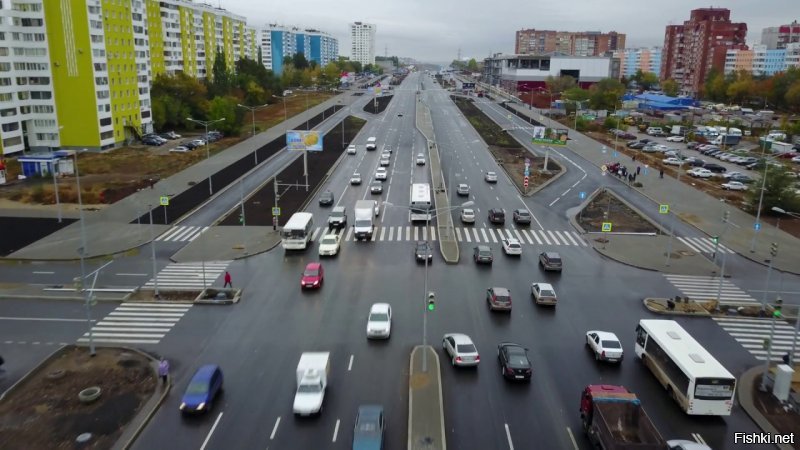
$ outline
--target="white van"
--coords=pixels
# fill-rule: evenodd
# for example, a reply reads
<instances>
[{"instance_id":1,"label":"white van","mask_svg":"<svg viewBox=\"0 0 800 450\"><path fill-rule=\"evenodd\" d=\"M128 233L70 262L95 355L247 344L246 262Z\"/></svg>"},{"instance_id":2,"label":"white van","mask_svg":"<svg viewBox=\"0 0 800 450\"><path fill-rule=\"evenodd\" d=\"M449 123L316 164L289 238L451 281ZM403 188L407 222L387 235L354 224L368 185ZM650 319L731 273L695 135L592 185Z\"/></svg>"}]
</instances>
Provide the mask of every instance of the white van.
<instances>
[{"instance_id":1,"label":"white van","mask_svg":"<svg viewBox=\"0 0 800 450\"><path fill-rule=\"evenodd\" d=\"M365 149L369 151L371 150L375 150L377 147L377 141L376 137L369 137L365 146Z\"/></svg>"},{"instance_id":2,"label":"white van","mask_svg":"<svg viewBox=\"0 0 800 450\"><path fill-rule=\"evenodd\" d=\"M664 133L661 127L650 127L646 129L646 134L651 135L663 135Z\"/></svg>"}]
</instances>

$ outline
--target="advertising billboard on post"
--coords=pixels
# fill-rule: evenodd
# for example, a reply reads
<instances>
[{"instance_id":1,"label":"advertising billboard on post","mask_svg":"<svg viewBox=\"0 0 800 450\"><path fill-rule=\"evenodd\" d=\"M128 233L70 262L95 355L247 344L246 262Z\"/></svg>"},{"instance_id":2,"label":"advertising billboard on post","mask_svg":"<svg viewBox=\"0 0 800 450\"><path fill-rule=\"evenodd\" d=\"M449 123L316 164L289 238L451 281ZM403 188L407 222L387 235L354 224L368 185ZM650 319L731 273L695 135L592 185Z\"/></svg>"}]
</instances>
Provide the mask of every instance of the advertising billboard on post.
<instances>
[{"instance_id":1,"label":"advertising billboard on post","mask_svg":"<svg viewBox=\"0 0 800 450\"><path fill-rule=\"evenodd\" d=\"M322 151L323 136L319 131L313 130L291 130L286 132L286 144L288 149L291 150Z\"/></svg>"},{"instance_id":2,"label":"advertising billboard on post","mask_svg":"<svg viewBox=\"0 0 800 450\"><path fill-rule=\"evenodd\" d=\"M561 129L549 128L541 126L535 126L533 129L533 135L532 142L536 144L561 145L562 146L566 145L568 134L568 129Z\"/></svg>"}]
</instances>

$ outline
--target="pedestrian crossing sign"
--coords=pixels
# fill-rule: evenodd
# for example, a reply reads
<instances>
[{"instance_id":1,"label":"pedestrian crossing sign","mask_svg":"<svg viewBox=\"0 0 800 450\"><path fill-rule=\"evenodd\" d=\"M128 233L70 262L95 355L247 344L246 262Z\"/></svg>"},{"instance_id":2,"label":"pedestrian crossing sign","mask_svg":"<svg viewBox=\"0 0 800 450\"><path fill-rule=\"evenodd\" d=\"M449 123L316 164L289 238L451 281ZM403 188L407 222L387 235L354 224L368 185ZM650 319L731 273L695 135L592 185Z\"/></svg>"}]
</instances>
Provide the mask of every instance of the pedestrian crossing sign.
<instances>
[{"instance_id":1,"label":"pedestrian crossing sign","mask_svg":"<svg viewBox=\"0 0 800 450\"><path fill-rule=\"evenodd\" d=\"M160 205L163 206L168 206L169 204L169 196L160 196Z\"/></svg>"},{"instance_id":2,"label":"pedestrian crossing sign","mask_svg":"<svg viewBox=\"0 0 800 450\"><path fill-rule=\"evenodd\" d=\"M660 204L659 207L659 213L662 214L668 214L669 212L669 205L667 204Z\"/></svg>"},{"instance_id":3,"label":"pedestrian crossing sign","mask_svg":"<svg viewBox=\"0 0 800 450\"><path fill-rule=\"evenodd\" d=\"M611 232L612 230L612 223L610 222L603 222L602 225L601 231L604 232Z\"/></svg>"},{"instance_id":4,"label":"pedestrian crossing sign","mask_svg":"<svg viewBox=\"0 0 800 450\"><path fill-rule=\"evenodd\" d=\"M275 216L279 216L281 215L281 211L280 207L273 207L272 210L272 215Z\"/></svg>"}]
</instances>

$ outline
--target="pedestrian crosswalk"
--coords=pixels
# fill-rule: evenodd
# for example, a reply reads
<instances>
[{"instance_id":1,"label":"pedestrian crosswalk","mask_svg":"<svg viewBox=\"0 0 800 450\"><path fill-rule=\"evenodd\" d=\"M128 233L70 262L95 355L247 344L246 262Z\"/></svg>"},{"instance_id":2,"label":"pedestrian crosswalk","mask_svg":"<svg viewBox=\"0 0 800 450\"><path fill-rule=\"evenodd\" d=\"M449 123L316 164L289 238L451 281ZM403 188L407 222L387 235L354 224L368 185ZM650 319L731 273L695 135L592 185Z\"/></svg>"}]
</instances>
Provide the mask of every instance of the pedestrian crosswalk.
<instances>
[{"instance_id":1,"label":"pedestrian crosswalk","mask_svg":"<svg viewBox=\"0 0 800 450\"><path fill-rule=\"evenodd\" d=\"M768 353L765 344L772 334L773 338L771 361L780 361L784 355L790 352L795 340L798 336L794 327L783 320L776 320L774 326L774 332L772 332L772 319L764 318L722 317L712 319L756 358L762 361L766 361ZM795 345L794 360L800 360L800 345Z\"/></svg>"},{"instance_id":2,"label":"pedestrian crosswalk","mask_svg":"<svg viewBox=\"0 0 800 450\"><path fill-rule=\"evenodd\" d=\"M182 263L170 263L158 273L157 281L159 289L204 289L209 286L224 272L231 261L213 261ZM156 279L154 277L143 286L147 288L154 288Z\"/></svg>"},{"instance_id":3,"label":"pedestrian crosswalk","mask_svg":"<svg viewBox=\"0 0 800 450\"><path fill-rule=\"evenodd\" d=\"M192 241L198 237L210 227L207 226L175 226L158 236L155 240L158 241L181 242Z\"/></svg>"},{"instance_id":4,"label":"pedestrian crosswalk","mask_svg":"<svg viewBox=\"0 0 800 450\"><path fill-rule=\"evenodd\" d=\"M143 303L127 302L120 305L92 327L92 342L103 344L157 344L188 311L192 305L187 304ZM82 343L89 343L89 331L77 340Z\"/></svg>"},{"instance_id":5,"label":"pedestrian crosswalk","mask_svg":"<svg viewBox=\"0 0 800 450\"><path fill-rule=\"evenodd\" d=\"M516 238L521 244L538 245L577 246L588 247L588 243L576 231L561 231L522 229L484 228L459 228L454 228L457 241L471 243L497 243L506 238ZM426 240L436 241L436 227L414 226L387 226L375 228L371 241L396 242ZM339 234L344 242L355 241L353 227L331 231L330 233ZM323 227L317 227L312 234L312 240L319 241L329 231Z\"/></svg>"},{"instance_id":6,"label":"pedestrian crosswalk","mask_svg":"<svg viewBox=\"0 0 800 450\"><path fill-rule=\"evenodd\" d=\"M739 302L757 302L755 299L727 279L722 279L722 286L720 291L720 277L685 275L664 274L665 278L672 284L681 291L682 295L697 300L708 300L717 299L718 291L720 301Z\"/></svg>"},{"instance_id":7,"label":"pedestrian crosswalk","mask_svg":"<svg viewBox=\"0 0 800 450\"><path fill-rule=\"evenodd\" d=\"M715 252L720 253L727 253L729 254L736 253L722 244L715 244L712 238L702 237L677 237L678 240L686 245L695 252L702 253L714 254Z\"/></svg>"}]
</instances>

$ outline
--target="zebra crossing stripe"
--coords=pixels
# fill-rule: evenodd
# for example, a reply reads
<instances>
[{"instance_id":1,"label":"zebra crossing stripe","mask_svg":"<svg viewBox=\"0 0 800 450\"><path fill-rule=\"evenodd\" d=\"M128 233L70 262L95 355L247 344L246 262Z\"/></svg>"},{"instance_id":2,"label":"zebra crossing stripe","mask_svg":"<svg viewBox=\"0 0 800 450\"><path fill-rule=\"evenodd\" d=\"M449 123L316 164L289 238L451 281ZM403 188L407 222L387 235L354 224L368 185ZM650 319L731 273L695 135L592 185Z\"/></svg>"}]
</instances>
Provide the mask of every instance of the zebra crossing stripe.
<instances>
[{"instance_id":1,"label":"zebra crossing stripe","mask_svg":"<svg viewBox=\"0 0 800 450\"><path fill-rule=\"evenodd\" d=\"M542 241L539 238L535 230L530 230L530 233L536 241L538 245L542 245Z\"/></svg>"},{"instance_id":2,"label":"zebra crossing stripe","mask_svg":"<svg viewBox=\"0 0 800 450\"><path fill-rule=\"evenodd\" d=\"M488 242L489 240L488 235L487 237L486 229L482 228L480 230L483 237L483 241ZM476 239L477 242L480 242L480 240L477 233L477 229L475 229Z\"/></svg>"},{"instance_id":3,"label":"zebra crossing stripe","mask_svg":"<svg viewBox=\"0 0 800 450\"><path fill-rule=\"evenodd\" d=\"M559 239L558 239L553 231L547 230L547 232L551 237L555 245L559 245Z\"/></svg>"},{"instance_id":4,"label":"zebra crossing stripe","mask_svg":"<svg viewBox=\"0 0 800 450\"><path fill-rule=\"evenodd\" d=\"M413 227L413 237L414 241L418 241L419 240L418 235L418 229L417 227Z\"/></svg>"},{"instance_id":5,"label":"zebra crossing stripe","mask_svg":"<svg viewBox=\"0 0 800 450\"><path fill-rule=\"evenodd\" d=\"M198 237L208 230L209 226L205 226L207 227L204 227L197 233L192 236L188 239L190 242L195 240Z\"/></svg>"},{"instance_id":6,"label":"zebra crossing stripe","mask_svg":"<svg viewBox=\"0 0 800 450\"><path fill-rule=\"evenodd\" d=\"M411 227L407 226L405 228L406 231L405 236L405 240L408 241L410 240L410 228Z\"/></svg>"},{"instance_id":7,"label":"zebra crossing stripe","mask_svg":"<svg viewBox=\"0 0 800 450\"><path fill-rule=\"evenodd\" d=\"M472 242L472 240L470 234L470 229L466 228L464 230L464 235L465 239L468 243Z\"/></svg>"},{"instance_id":8,"label":"zebra crossing stripe","mask_svg":"<svg viewBox=\"0 0 800 450\"><path fill-rule=\"evenodd\" d=\"M389 227L388 241L393 241L394 227Z\"/></svg>"},{"instance_id":9,"label":"zebra crossing stripe","mask_svg":"<svg viewBox=\"0 0 800 450\"><path fill-rule=\"evenodd\" d=\"M493 243L497 243L498 242L495 236L494 231L493 229L489 228L487 231Z\"/></svg>"},{"instance_id":10,"label":"zebra crossing stripe","mask_svg":"<svg viewBox=\"0 0 800 450\"><path fill-rule=\"evenodd\" d=\"M479 236L478 229L476 228L472 228L474 239L475 242L478 243L480 242L480 238ZM484 237L486 237L485 232L484 233Z\"/></svg>"},{"instance_id":11,"label":"zebra crossing stripe","mask_svg":"<svg viewBox=\"0 0 800 450\"><path fill-rule=\"evenodd\" d=\"M578 242L575 241L570 233L571 232L565 231L564 233L567 238L571 241L573 245L577 246L579 245Z\"/></svg>"},{"instance_id":12,"label":"zebra crossing stripe","mask_svg":"<svg viewBox=\"0 0 800 450\"><path fill-rule=\"evenodd\" d=\"M687 246L692 250L696 252L702 252L696 247L687 239L683 237L677 237L678 240L683 243Z\"/></svg>"},{"instance_id":13,"label":"zebra crossing stripe","mask_svg":"<svg viewBox=\"0 0 800 450\"><path fill-rule=\"evenodd\" d=\"M188 237L197 231L199 231L200 227L195 227L191 226L193 227L186 227L186 230L185 230L174 238L175 241L184 241Z\"/></svg>"},{"instance_id":14,"label":"zebra crossing stripe","mask_svg":"<svg viewBox=\"0 0 800 450\"><path fill-rule=\"evenodd\" d=\"M182 229L182 227L174 227L169 230L163 233L158 237L157 236L156 241L165 241L171 239L171 237Z\"/></svg>"},{"instance_id":15,"label":"zebra crossing stripe","mask_svg":"<svg viewBox=\"0 0 800 450\"><path fill-rule=\"evenodd\" d=\"M546 234L544 230L540 230L540 233L542 238L546 244L547 245L551 245L551 243Z\"/></svg>"},{"instance_id":16,"label":"zebra crossing stripe","mask_svg":"<svg viewBox=\"0 0 800 450\"><path fill-rule=\"evenodd\" d=\"M373 227L373 230L370 241L373 242L375 242L378 235L377 230L376 231Z\"/></svg>"},{"instance_id":17,"label":"zebra crossing stripe","mask_svg":"<svg viewBox=\"0 0 800 450\"><path fill-rule=\"evenodd\" d=\"M436 241L436 236L435 227L431 226L430 229L431 241Z\"/></svg>"},{"instance_id":18,"label":"zebra crossing stripe","mask_svg":"<svg viewBox=\"0 0 800 450\"><path fill-rule=\"evenodd\" d=\"M311 238L312 241L316 241L317 239L318 234L320 230L320 227L317 227L313 232Z\"/></svg>"},{"instance_id":19,"label":"zebra crossing stripe","mask_svg":"<svg viewBox=\"0 0 800 450\"><path fill-rule=\"evenodd\" d=\"M456 234L456 238L458 242L461 242L462 240L461 233L459 228L454 228Z\"/></svg>"},{"instance_id":20,"label":"zebra crossing stripe","mask_svg":"<svg viewBox=\"0 0 800 450\"><path fill-rule=\"evenodd\" d=\"M514 232L516 236L516 238L520 243L524 243L524 238L523 240L522 236L519 231L515 229Z\"/></svg>"},{"instance_id":21,"label":"zebra crossing stripe","mask_svg":"<svg viewBox=\"0 0 800 450\"><path fill-rule=\"evenodd\" d=\"M385 236L385 232L387 227L381 227L380 232L379 241L383 241Z\"/></svg>"}]
</instances>

